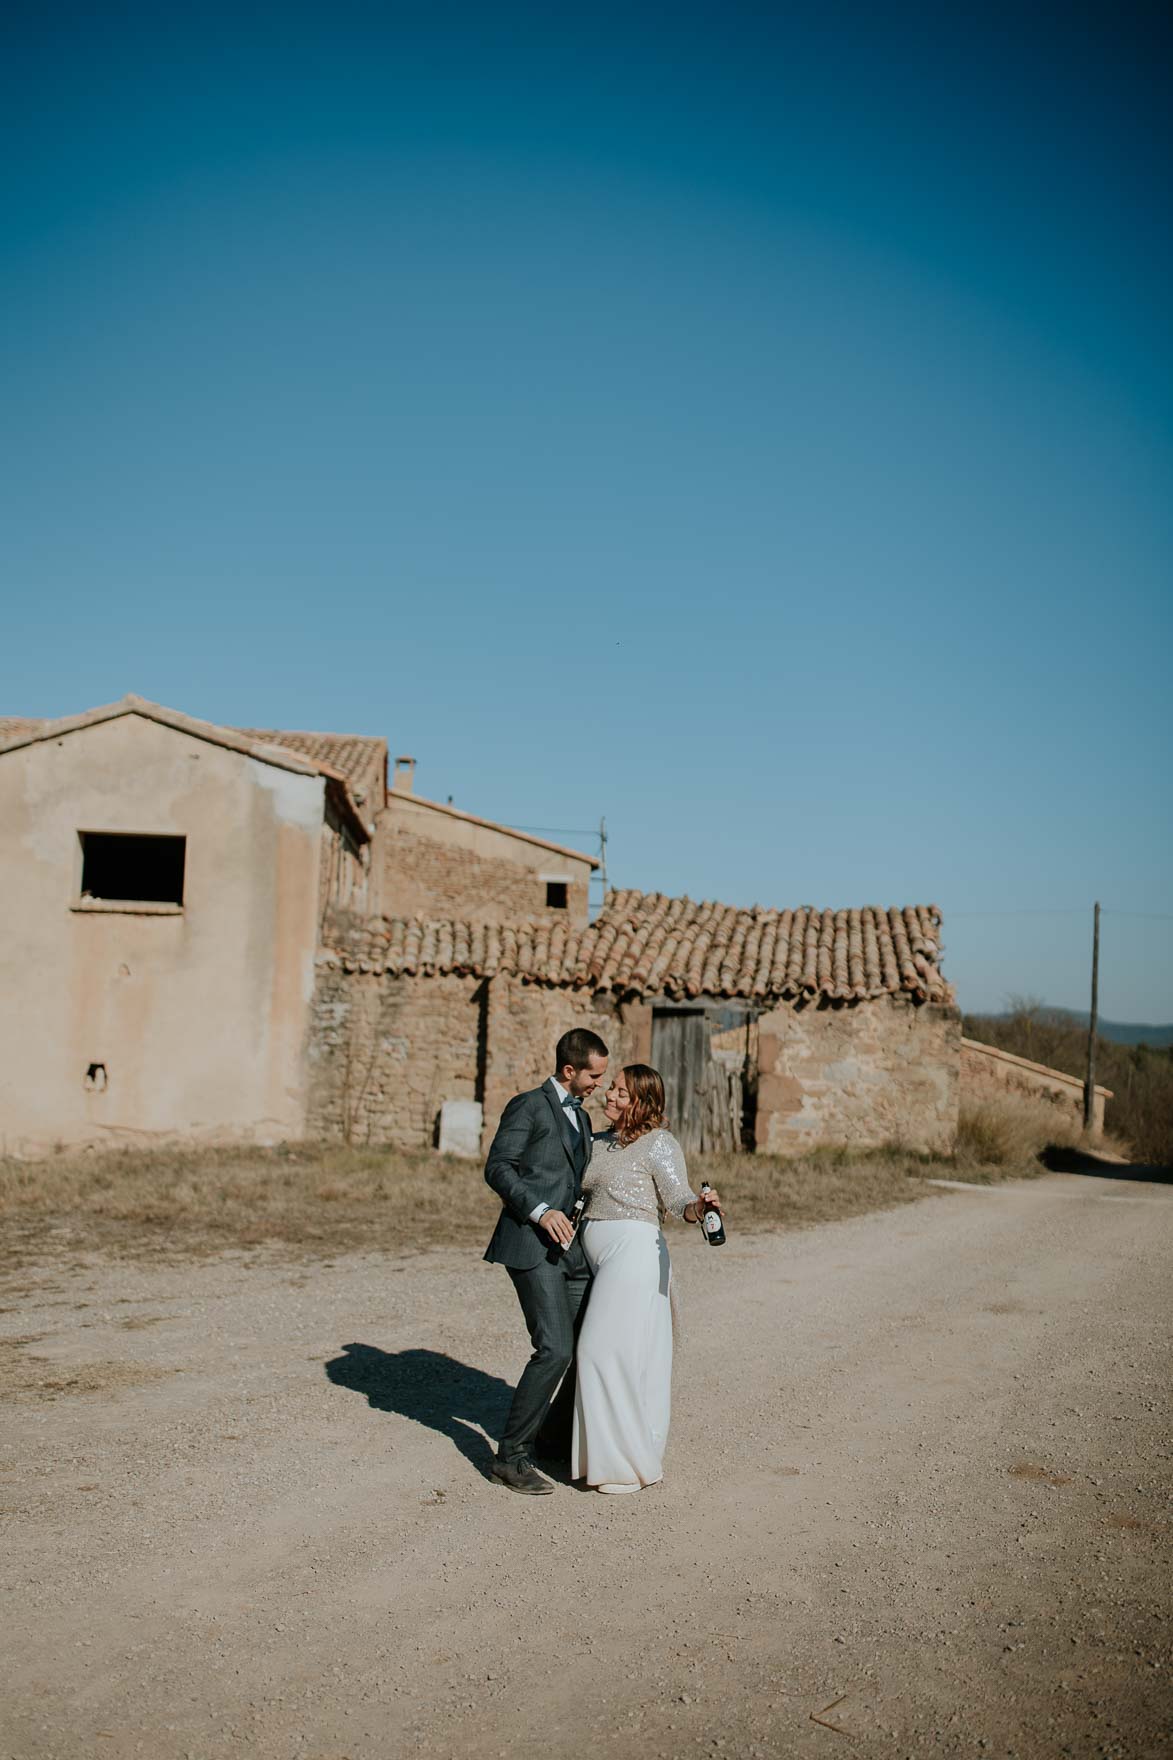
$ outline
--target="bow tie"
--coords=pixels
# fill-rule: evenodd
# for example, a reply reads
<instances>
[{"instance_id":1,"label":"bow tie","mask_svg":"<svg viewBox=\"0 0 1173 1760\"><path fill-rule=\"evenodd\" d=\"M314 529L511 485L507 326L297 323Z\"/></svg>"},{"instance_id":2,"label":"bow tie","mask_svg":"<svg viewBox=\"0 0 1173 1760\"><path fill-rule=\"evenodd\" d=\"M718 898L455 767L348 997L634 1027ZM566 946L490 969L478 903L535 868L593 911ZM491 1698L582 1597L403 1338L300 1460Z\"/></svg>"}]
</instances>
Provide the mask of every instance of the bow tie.
<instances>
[{"instance_id":1,"label":"bow tie","mask_svg":"<svg viewBox=\"0 0 1173 1760\"><path fill-rule=\"evenodd\" d=\"M564 1108L581 1109L583 1105L583 1100L569 1095L564 1097L561 1103Z\"/></svg>"}]
</instances>

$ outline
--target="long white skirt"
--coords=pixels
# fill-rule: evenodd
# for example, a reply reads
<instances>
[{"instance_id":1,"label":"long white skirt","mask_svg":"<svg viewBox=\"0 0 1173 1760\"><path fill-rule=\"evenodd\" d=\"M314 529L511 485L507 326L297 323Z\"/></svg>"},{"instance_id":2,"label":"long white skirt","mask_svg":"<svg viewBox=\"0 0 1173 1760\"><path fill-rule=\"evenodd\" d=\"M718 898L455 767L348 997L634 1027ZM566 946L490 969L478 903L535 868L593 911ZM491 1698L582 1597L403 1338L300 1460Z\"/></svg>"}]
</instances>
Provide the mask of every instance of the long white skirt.
<instances>
[{"instance_id":1,"label":"long white skirt","mask_svg":"<svg viewBox=\"0 0 1173 1760\"><path fill-rule=\"evenodd\" d=\"M571 1475L608 1492L636 1491L660 1480L670 1417L672 1353L669 1255L662 1232L653 1222L586 1220L581 1241L594 1276L576 1349L577 1383L572 1440Z\"/></svg>"}]
</instances>

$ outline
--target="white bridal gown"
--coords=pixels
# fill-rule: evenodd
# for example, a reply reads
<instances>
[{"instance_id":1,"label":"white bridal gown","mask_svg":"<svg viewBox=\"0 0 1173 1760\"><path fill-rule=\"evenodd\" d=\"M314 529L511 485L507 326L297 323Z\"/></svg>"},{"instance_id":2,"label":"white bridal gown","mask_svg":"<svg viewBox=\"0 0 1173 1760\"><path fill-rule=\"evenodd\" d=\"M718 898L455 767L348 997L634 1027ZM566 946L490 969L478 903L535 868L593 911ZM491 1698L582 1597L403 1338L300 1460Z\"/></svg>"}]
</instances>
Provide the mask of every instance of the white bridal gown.
<instances>
[{"instance_id":1,"label":"white bridal gown","mask_svg":"<svg viewBox=\"0 0 1173 1760\"><path fill-rule=\"evenodd\" d=\"M660 1480L670 1418L672 1346L669 1255L659 1223L661 1211L681 1217L687 1204L699 1202L688 1186L683 1151L669 1131L655 1129L624 1148L610 1132L598 1137L583 1183L588 1202L581 1241L594 1276L576 1350L577 1384L572 1441L571 1474L606 1492L635 1492Z\"/></svg>"}]
</instances>

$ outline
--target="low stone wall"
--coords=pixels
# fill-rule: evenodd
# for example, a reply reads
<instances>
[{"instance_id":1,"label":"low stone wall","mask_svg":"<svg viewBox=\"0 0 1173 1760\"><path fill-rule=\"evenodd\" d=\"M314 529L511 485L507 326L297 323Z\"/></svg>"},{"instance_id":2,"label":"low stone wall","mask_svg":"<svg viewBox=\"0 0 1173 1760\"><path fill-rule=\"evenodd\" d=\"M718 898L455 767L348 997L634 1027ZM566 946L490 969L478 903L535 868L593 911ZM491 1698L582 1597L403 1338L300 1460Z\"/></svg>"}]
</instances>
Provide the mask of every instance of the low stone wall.
<instances>
[{"instance_id":1,"label":"low stone wall","mask_svg":"<svg viewBox=\"0 0 1173 1760\"><path fill-rule=\"evenodd\" d=\"M1010 1092L1051 1104L1083 1124L1084 1083L1078 1078L980 1042L963 1037L961 1044L961 1082L963 1099L978 1099ZM1093 1103L1093 1132L1098 1135L1103 1132L1106 1101L1113 1096L1110 1090L1096 1085Z\"/></svg>"},{"instance_id":2,"label":"low stone wall","mask_svg":"<svg viewBox=\"0 0 1173 1760\"><path fill-rule=\"evenodd\" d=\"M959 1011L936 1003L918 1005L899 996L834 1006L784 1004L761 1016L758 1022L759 1066L755 1147L775 1154L798 1154L818 1146L872 1147L897 1142L919 1150L950 1152L955 1142L959 1105L961 1032Z\"/></svg>"}]
</instances>

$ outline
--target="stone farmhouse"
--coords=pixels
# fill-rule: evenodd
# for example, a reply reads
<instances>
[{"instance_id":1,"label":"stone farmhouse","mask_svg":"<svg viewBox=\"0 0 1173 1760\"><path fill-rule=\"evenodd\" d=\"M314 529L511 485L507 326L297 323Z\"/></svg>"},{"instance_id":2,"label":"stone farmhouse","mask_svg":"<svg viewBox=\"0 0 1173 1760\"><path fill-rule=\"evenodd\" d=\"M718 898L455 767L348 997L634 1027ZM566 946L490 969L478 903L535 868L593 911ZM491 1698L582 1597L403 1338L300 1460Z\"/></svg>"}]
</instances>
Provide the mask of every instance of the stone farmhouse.
<instances>
[{"instance_id":1,"label":"stone farmhouse","mask_svg":"<svg viewBox=\"0 0 1173 1760\"><path fill-rule=\"evenodd\" d=\"M749 910L631 891L611 892L593 923L587 905L593 857L415 795L413 759L389 761L386 741L373 737L220 727L131 696L118 703L52 722L0 717L0 1034L0 1150L33 1155L60 1145L323 1138L476 1152L511 1094L543 1078L555 1038L571 1023L594 1026L620 1061L649 1060L666 1073L671 1121L687 1147L797 1153L816 1145L902 1143L947 1151L955 1139L961 1083L1043 1089L1056 1104L1073 1105L1071 1081L965 1041L953 992L941 973L941 913L934 907Z\"/></svg>"},{"instance_id":2,"label":"stone farmhouse","mask_svg":"<svg viewBox=\"0 0 1173 1760\"><path fill-rule=\"evenodd\" d=\"M145 1142L158 1137L277 1140L305 1135L317 961L339 924L381 911L459 914L470 922L532 919L586 923L591 857L413 796L411 760L400 760L390 789L384 739L215 726L133 696L118 703L59 720L0 719L0 1040L0 1147L20 1154L89 1142Z\"/></svg>"},{"instance_id":3,"label":"stone farmhouse","mask_svg":"<svg viewBox=\"0 0 1173 1760\"><path fill-rule=\"evenodd\" d=\"M427 1140L442 1098L478 1101L491 1128L511 1094L548 1074L549 1048L568 1022L591 1026L603 1036L617 1061L650 1061L666 1074L673 1127L687 1148L753 1148L792 1154L822 1143L876 1144L895 1139L929 1150L951 1148L957 1124L961 1039L959 1011L939 968L939 913L932 907L844 910L746 910L624 890L610 895L598 919L584 927L563 920L501 925L378 918L350 922L321 953L309 1058L311 1127L315 1133L415 1145ZM753 1103L747 1120L740 1102L748 1064Z\"/></svg>"}]
</instances>

